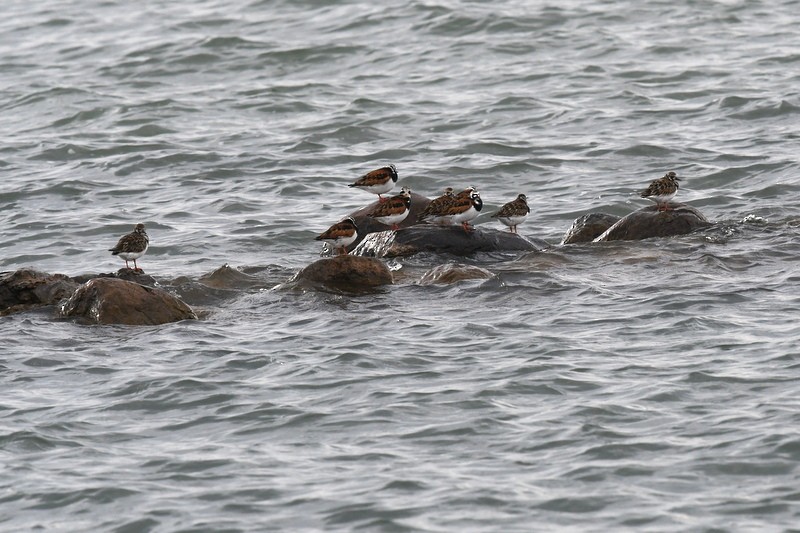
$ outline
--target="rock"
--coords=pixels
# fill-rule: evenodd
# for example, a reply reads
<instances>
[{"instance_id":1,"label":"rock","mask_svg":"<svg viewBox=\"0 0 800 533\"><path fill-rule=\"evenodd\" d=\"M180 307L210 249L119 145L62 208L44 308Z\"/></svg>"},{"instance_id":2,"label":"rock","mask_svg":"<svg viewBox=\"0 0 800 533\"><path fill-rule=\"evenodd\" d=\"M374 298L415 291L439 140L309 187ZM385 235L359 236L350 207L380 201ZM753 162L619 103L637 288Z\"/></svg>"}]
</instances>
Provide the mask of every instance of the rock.
<instances>
[{"instance_id":1,"label":"rock","mask_svg":"<svg viewBox=\"0 0 800 533\"><path fill-rule=\"evenodd\" d=\"M594 240L597 242L624 240L637 240L655 237L663 237L688 234L693 231L713 225L695 208L684 204L670 204L671 209L667 211L658 211L656 205L649 206L638 210L622 218L601 235Z\"/></svg>"},{"instance_id":2,"label":"rock","mask_svg":"<svg viewBox=\"0 0 800 533\"><path fill-rule=\"evenodd\" d=\"M462 256L473 254L477 252L497 252L538 251L550 246L545 241L529 239L519 234L493 229L485 229L476 228L467 234L460 225L446 226L419 224L394 232L390 231L369 235L353 253L357 255L384 257L396 257L412 255L421 252L445 253Z\"/></svg>"},{"instance_id":3,"label":"rock","mask_svg":"<svg viewBox=\"0 0 800 533\"><path fill-rule=\"evenodd\" d=\"M79 287L75 292L59 309L62 317L76 317L91 323L101 324L156 325L188 319L197 319L196 315L188 305L165 291L157 288L144 286L137 283L109 277L101 277L89 281Z\"/></svg>"},{"instance_id":4,"label":"rock","mask_svg":"<svg viewBox=\"0 0 800 533\"><path fill-rule=\"evenodd\" d=\"M79 285L64 274L51 274L31 269L20 269L13 272L7 272L0 274L0 316L58 303L61 299L69 297Z\"/></svg>"},{"instance_id":5,"label":"rock","mask_svg":"<svg viewBox=\"0 0 800 533\"><path fill-rule=\"evenodd\" d=\"M620 219L620 217L604 213L589 213L575 220L561 241L562 245L586 242L591 242L601 235Z\"/></svg>"},{"instance_id":6,"label":"rock","mask_svg":"<svg viewBox=\"0 0 800 533\"><path fill-rule=\"evenodd\" d=\"M475 266L460 264L451 264L439 265L425 273L419 281L419 285L446 284L450 284L465 280L480 279L490 279L495 275L486 269Z\"/></svg>"},{"instance_id":7,"label":"rock","mask_svg":"<svg viewBox=\"0 0 800 533\"><path fill-rule=\"evenodd\" d=\"M157 282L152 276L148 275L142 270L136 270L128 268L120 268L113 276L119 279L153 287Z\"/></svg>"},{"instance_id":8,"label":"rock","mask_svg":"<svg viewBox=\"0 0 800 533\"><path fill-rule=\"evenodd\" d=\"M146 274L141 270L138 271L130 268L121 268L115 273L83 274L77 276L73 276L71 279L77 283L82 284L97 278L112 278L130 281L146 286L153 287L157 285L157 281L151 276Z\"/></svg>"},{"instance_id":9,"label":"rock","mask_svg":"<svg viewBox=\"0 0 800 533\"><path fill-rule=\"evenodd\" d=\"M373 288L393 283L392 273L384 263L378 259L348 255L342 255L329 258L323 258L309 265L296 274L289 282L305 281L318 284L351 290L358 290L368 288Z\"/></svg>"},{"instance_id":10,"label":"rock","mask_svg":"<svg viewBox=\"0 0 800 533\"><path fill-rule=\"evenodd\" d=\"M239 269L232 267L228 264L227 263L210 273L202 275L198 281L202 284L208 287L220 289L243 288L248 288L263 284L263 282L255 277L244 273Z\"/></svg>"}]
</instances>

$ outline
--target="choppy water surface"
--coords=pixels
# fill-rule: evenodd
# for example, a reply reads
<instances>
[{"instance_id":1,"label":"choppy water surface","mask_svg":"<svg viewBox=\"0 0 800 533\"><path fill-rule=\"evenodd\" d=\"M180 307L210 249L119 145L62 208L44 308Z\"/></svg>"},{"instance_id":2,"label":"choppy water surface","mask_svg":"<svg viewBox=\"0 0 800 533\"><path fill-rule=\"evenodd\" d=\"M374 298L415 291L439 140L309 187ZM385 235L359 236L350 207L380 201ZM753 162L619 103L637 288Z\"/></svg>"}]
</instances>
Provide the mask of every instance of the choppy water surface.
<instances>
[{"instance_id":1,"label":"choppy water surface","mask_svg":"<svg viewBox=\"0 0 800 533\"><path fill-rule=\"evenodd\" d=\"M532 2L410 1L385 4L322 1L12 2L0 20L0 269L35 268L70 274L113 271L122 265L105 251L140 220L148 226L152 246L139 265L203 313L204 320L157 327L89 327L53 319L50 310L0 317L0 529L8 531L550 531L560 529L595 531L792 531L800 523L798 310L800 53L800 2ZM318 256L314 235L373 198L346 187L357 175L388 162L397 164L402 184L431 197L447 185L479 187L486 207L477 224L495 225L490 212L525 191L534 211L521 233L557 244L574 218L594 210L621 215L647 204L634 193L669 169L685 177L679 197L719 224L708 231L679 238L562 247L523 256L442 257L427 255L392 262L398 284L374 293L353 295L311 290L271 290ZM487 269L494 277L442 286L417 283L429 268L457 261ZM253 277L210 289L197 280L227 263Z\"/></svg>"}]
</instances>

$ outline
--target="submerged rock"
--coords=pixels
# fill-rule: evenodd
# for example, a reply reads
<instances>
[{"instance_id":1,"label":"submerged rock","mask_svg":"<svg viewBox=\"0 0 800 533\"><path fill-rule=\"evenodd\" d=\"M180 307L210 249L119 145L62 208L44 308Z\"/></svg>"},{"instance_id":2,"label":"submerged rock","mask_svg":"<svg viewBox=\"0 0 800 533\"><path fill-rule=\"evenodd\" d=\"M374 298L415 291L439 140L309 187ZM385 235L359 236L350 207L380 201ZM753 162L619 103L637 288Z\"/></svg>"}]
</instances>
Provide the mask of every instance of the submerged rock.
<instances>
[{"instance_id":1,"label":"submerged rock","mask_svg":"<svg viewBox=\"0 0 800 533\"><path fill-rule=\"evenodd\" d=\"M199 279L199 283L211 288L221 289L242 288L248 288L260 285L264 283L257 278L243 272L237 268L231 267L228 263L210 273L202 275Z\"/></svg>"},{"instance_id":2,"label":"submerged rock","mask_svg":"<svg viewBox=\"0 0 800 533\"><path fill-rule=\"evenodd\" d=\"M495 276L493 273L483 268L471 265L457 264L451 264L439 265L426 272L419 281L419 285L446 284L450 284L465 280L480 279L489 279Z\"/></svg>"},{"instance_id":3,"label":"submerged rock","mask_svg":"<svg viewBox=\"0 0 800 533\"><path fill-rule=\"evenodd\" d=\"M656 205L645 207L627 215L618 221L601 235L594 240L598 242L622 240L637 240L655 237L664 237L688 234L696 230L706 228L712 225L696 208L683 204L670 204L670 211L658 211Z\"/></svg>"},{"instance_id":4,"label":"submerged rock","mask_svg":"<svg viewBox=\"0 0 800 533\"><path fill-rule=\"evenodd\" d=\"M0 316L44 306L57 304L61 299L69 297L79 285L64 274L51 274L31 269L20 269L13 272L7 272L0 274Z\"/></svg>"},{"instance_id":5,"label":"submerged rock","mask_svg":"<svg viewBox=\"0 0 800 533\"><path fill-rule=\"evenodd\" d=\"M586 242L591 242L605 232L613 225L620 220L620 217L604 213L589 213L575 220L570 228L564 236L561 242L562 245Z\"/></svg>"},{"instance_id":6,"label":"submerged rock","mask_svg":"<svg viewBox=\"0 0 800 533\"><path fill-rule=\"evenodd\" d=\"M393 283L392 273L383 262L375 258L341 255L334 257L321 259L309 265L296 274L290 282L304 281L338 288L353 289L373 288Z\"/></svg>"},{"instance_id":7,"label":"submerged rock","mask_svg":"<svg viewBox=\"0 0 800 533\"><path fill-rule=\"evenodd\" d=\"M156 325L188 319L197 319L196 315L188 305L165 291L157 288L144 286L137 283L109 277L100 277L89 281L79 287L74 293L59 309L62 317L75 317L91 323L101 324Z\"/></svg>"},{"instance_id":8,"label":"submerged rock","mask_svg":"<svg viewBox=\"0 0 800 533\"><path fill-rule=\"evenodd\" d=\"M444 226L419 224L393 232L385 232L369 235L353 253L357 255L384 257L396 257L412 255L421 252L445 253L462 256L470 255L479 252L539 251L549 246L545 241L529 239L519 234L493 229L485 229L476 228L470 232L465 232L461 226Z\"/></svg>"}]
</instances>

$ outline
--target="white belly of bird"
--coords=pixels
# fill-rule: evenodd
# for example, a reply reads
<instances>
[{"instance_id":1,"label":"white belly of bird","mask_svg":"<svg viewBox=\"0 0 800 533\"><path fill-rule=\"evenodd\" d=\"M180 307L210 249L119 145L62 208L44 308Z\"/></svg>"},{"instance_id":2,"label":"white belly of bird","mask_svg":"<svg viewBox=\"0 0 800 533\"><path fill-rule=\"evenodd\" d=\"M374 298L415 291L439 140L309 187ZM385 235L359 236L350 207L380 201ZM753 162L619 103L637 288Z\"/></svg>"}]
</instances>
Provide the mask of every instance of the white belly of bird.
<instances>
[{"instance_id":1,"label":"white belly of bird","mask_svg":"<svg viewBox=\"0 0 800 533\"><path fill-rule=\"evenodd\" d=\"M649 196L650 199L658 204L662 204L667 202L673 199L676 195L677 191L668 194Z\"/></svg>"},{"instance_id":2,"label":"white belly of bird","mask_svg":"<svg viewBox=\"0 0 800 533\"><path fill-rule=\"evenodd\" d=\"M398 214L379 217L373 217L378 221L386 225L398 224L404 220L408 215L409 211L407 208L404 212Z\"/></svg>"},{"instance_id":3,"label":"white belly of bird","mask_svg":"<svg viewBox=\"0 0 800 533\"><path fill-rule=\"evenodd\" d=\"M374 194L382 194L386 193L390 191L394 188L395 184L391 179L385 183L381 184L366 186L359 186L359 188Z\"/></svg>"},{"instance_id":4,"label":"white belly of bird","mask_svg":"<svg viewBox=\"0 0 800 533\"><path fill-rule=\"evenodd\" d=\"M475 208L473 204L469 209L463 212L452 216L451 221L456 224L466 222L471 220L477 217L479 213Z\"/></svg>"},{"instance_id":5,"label":"white belly of bird","mask_svg":"<svg viewBox=\"0 0 800 533\"><path fill-rule=\"evenodd\" d=\"M357 234L347 237L340 237L332 239L322 239L322 241L327 243L331 245L332 247L337 248L346 247L353 243L357 239Z\"/></svg>"},{"instance_id":6,"label":"white belly of bird","mask_svg":"<svg viewBox=\"0 0 800 533\"><path fill-rule=\"evenodd\" d=\"M505 225L509 227L514 227L521 223L526 219L527 215L517 215L519 216L502 217L498 217L498 220Z\"/></svg>"},{"instance_id":7,"label":"white belly of bird","mask_svg":"<svg viewBox=\"0 0 800 533\"><path fill-rule=\"evenodd\" d=\"M120 252L116 255L127 261L135 260L139 258L145 254L147 250L148 246L146 246L143 251L135 252Z\"/></svg>"}]
</instances>

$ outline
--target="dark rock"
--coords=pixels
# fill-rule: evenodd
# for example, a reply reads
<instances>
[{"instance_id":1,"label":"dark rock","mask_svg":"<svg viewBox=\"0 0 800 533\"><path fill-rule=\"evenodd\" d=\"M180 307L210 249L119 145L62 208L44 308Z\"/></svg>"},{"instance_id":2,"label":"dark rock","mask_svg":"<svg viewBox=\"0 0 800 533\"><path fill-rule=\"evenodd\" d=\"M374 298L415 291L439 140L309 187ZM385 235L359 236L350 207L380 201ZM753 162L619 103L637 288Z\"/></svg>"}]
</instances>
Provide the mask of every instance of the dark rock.
<instances>
[{"instance_id":1,"label":"dark rock","mask_svg":"<svg viewBox=\"0 0 800 533\"><path fill-rule=\"evenodd\" d=\"M150 286L156 285L156 280L152 276L148 275L142 270L136 270L128 268L121 268L113 275L118 279L129 281L143 285Z\"/></svg>"},{"instance_id":2,"label":"dark rock","mask_svg":"<svg viewBox=\"0 0 800 533\"><path fill-rule=\"evenodd\" d=\"M655 205L649 206L638 210L622 218L601 235L594 240L597 242L623 240L637 240L655 237L664 237L688 234L696 230L706 228L712 225L698 210L693 207L682 204L670 204L670 211L658 211Z\"/></svg>"},{"instance_id":3,"label":"dark rock","mask_svg":"<svg viewBox=\"0 0 800 533\"><path fill-rule=\"evenodd\" d=\"M437 266L424 274L419 282L420 285L443 284L450 284L465 280L480 279L490 279L495 275L487 270L476 266L459 264L446 264Z\"/></svg>"},{"instance_id":4,"label":"dark rock","mask_svg":"<svg viewBox=\"0 0 800 533\"><path fill-rule=\"evenodd\" d=\"M424 224L419 224L394 232L390 231L369 235L354 253L358 255L385 257L396 257L412 255L421 252L449 253L455 255L464 256L480 252L500 252L533 251L541 250L549 246L545 241L529 239L519 234L493 229L483 229L477 228L467 233L460 225L444 226Z\"/></svg>"},{"instance_id":5,"label":"dark rock","mask_svg":"<svg viewBox=\"0 0 800 533\"><path fill-rule=\"evenodd\" d=\"M63 274L50 274L31 269L20 269L13 272L7 272L0 274L0 316L58 303L61 299L69 297L79 285Z\"/></svg>"},{"instance_id":6,"label":"dark rock","mask_svg":"<svg viewBox=\"0 0 800 533\"><path fill-rule=\"evenodd\" d=\"M341 255L334 257L321 259L309 265L300 271L290 282L303 281L339 288L358 290L392 284L393 280L391 272L383 262L375 258L361 257L349 255Z\"/></svg>"},{"instance_id":7,"label":"dark rock","mask_svg":"<svg viewBox=\"0 0 800 533\"><path fill-rule=\"evenodd\" d=\"M248 288L259 285L263 285L263 281L227 264L225 264L212 272L201 276L198 281L202 284L208 287L220 289L243 288Z\"/></svg>"},{"instance_id":8,"label":"dark rock","mask_svg":"<svg viewBox=\"0 0 800 533\"><path fill-rule=\"evenodd\" d=\"M575 220L561 241L562 245L586 242L591 242L601 235L613 225L620 220L620 217L604 213L589 213Z\"/></svg>"},{"instance_id":9,"label":"dark rock","mask_svg":"<svg viewBox=\"0 0 800 533\"><path fill-rule=\"evenodd\" d=\"M217 306L223 302L241 297L243 291L251 291L276 285L274 283L270 284L261 278L244 273L241 269L226 264L211 272L203 275L196 279L186 276L180 276L170 281L168 285L170 291L175 294L186 303L190 305L198 316L202 318L204 311L200 306Z\"/></svg>"},{"instance_id":10,"label":"dark rock","mask_svg":"<svg viewBox=\"0 0 800 533\"><path fill-rule=\"evenodd\" d=\"M97 278L111 278L134 282L146 286L153 287L157 285L157 281L152 276L145 274L143 270L136 270L128 268L121 268L115 273L83 274L77 276L73 276L71 279L77 283L82 284Z\"/></svg>"},{"instance_id":11,"label":"dark rock","mask_svg":"<svg viewBox=\"0 0 800 533\"><path fill-rule=\"evenodd\" d=\"M101 324L156 325L188 319L196 319L197 317L191 308L182 301L163 290L120 279L105 277L100 277L84 283L75 292L60 308L60 314L65 317L76 317L91 323Z\"/></svg>"}]
</instances>

